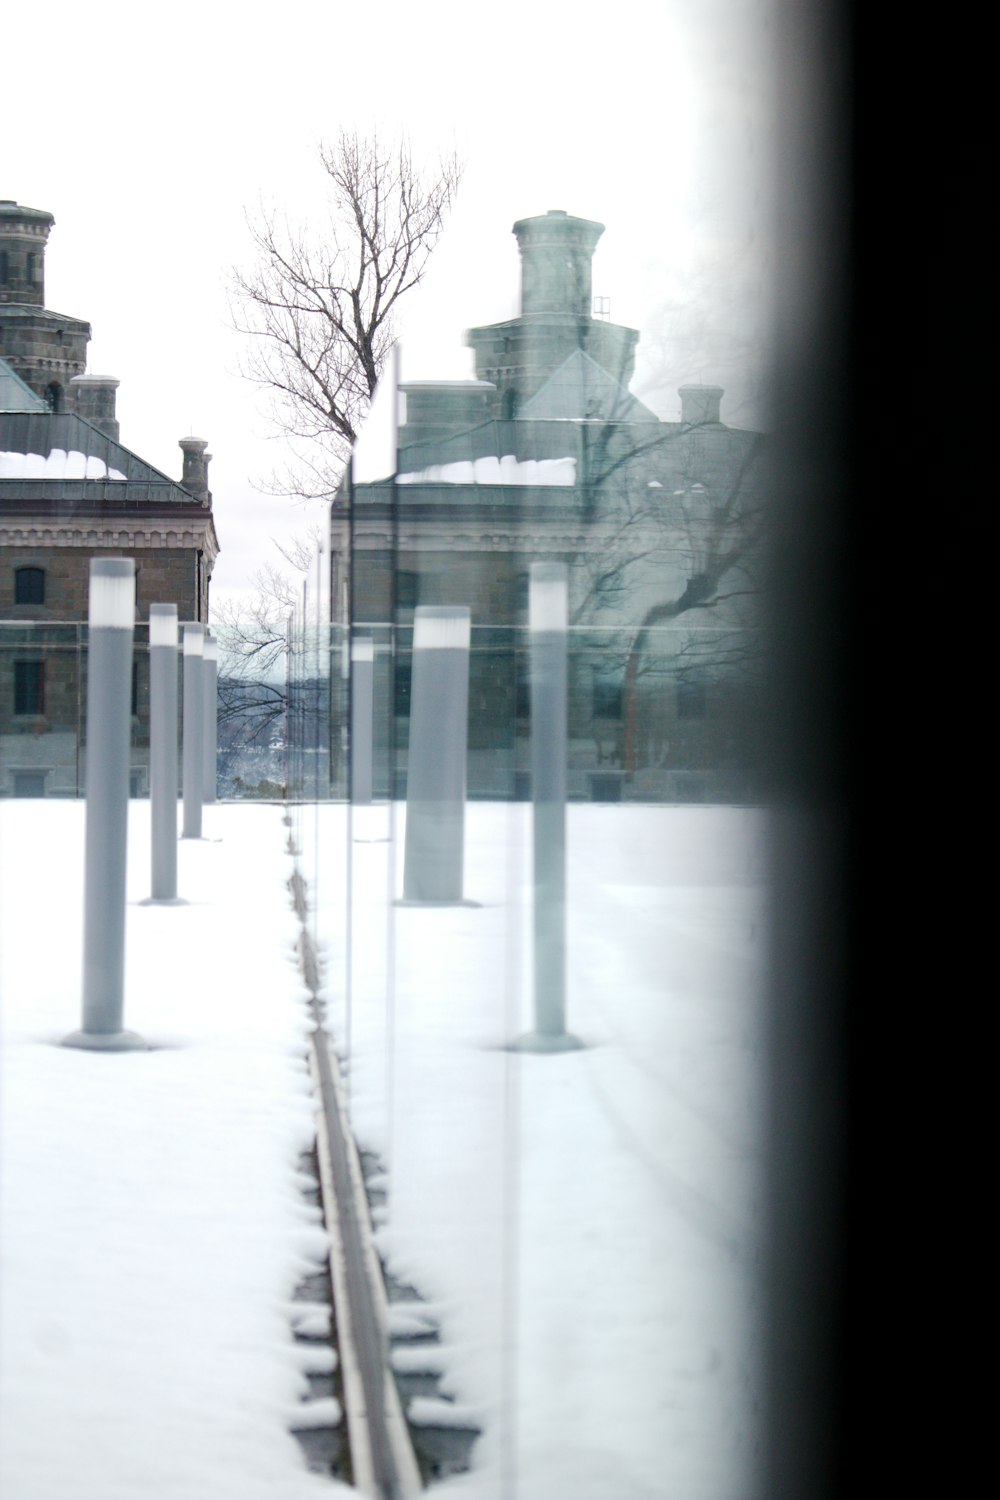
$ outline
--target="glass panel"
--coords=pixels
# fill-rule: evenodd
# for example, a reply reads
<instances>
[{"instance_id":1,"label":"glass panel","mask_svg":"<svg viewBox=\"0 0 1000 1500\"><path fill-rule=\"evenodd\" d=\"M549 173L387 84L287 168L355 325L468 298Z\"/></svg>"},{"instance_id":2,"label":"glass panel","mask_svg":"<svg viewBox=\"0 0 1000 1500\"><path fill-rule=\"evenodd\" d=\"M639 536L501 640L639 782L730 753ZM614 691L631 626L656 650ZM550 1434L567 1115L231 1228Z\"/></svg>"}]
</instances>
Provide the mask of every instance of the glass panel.
<instances>
[{"instance_id":1,"label":"glass panel","mask_svg":"<svg viewBox=\"0 0 1000 1500\"><path fill-rule=\"evenodd\" d=\"M0 627L0 796L73 797L79 795L81 774L80 735L82 708L80 671L82 650L81 627L27 622L1 622Z\"/></svg>"},{"instance_id":2,"label":"glass panel","mask_svg":"<svg viewBox=\"0 0 1000 1500\"><path fill-rule=\"evenodd\" d=\"M81 797L85 795L87 626L83 624L50 624L34 622L0 622L0 796ZM148 626L140 623L135 626L132 689L130 796L147 797L149 792L149 699Z\"/></svg>"},{"instance_id":3,"label":"glass panel","mask_svg":"<svg viewBox=\"0 0 1000 1500\"><path fill-rule=\"evenodd\" d=\"M633 333L584 307L589 257L601 226L553 213L520 224L528 313L472 333L476 379L398 383L398 368L419 369L419 353L404 348L377 392L377 420L345 477L332 512L330 550L330 787L337 805L306 770L307 711L293 712L292 834L313 885L309 916L325 970L326 1009L373 1202L390 1298L406 1300L464 1354L446 1367L453 1397L482 1415L475 1463L491 1472L547 1474L552 1493L578 1493L592 1463L628 1466L650 1494L662 1480L663 1411L679 1413L667 1436L687 1444L680 1487L719 1497L744 1489L755 1438L760 1012L766 837L758 757L761 657L757 588L768 451L759 436L723 423L718 388L692 384L682 394L680 420L663 420L631 393ZM430 759L464 757L460 886L449 900L415 898L409 874L436 829L438 861L454 809L425 801L427 692L442 726ZM470 610L469 660L429 669L416 636L421 610ZM565 568L567 627L561 639L531 613L533 567L540 562ZM558 660L565 678L564 746L541 741ZM463 745L447 735L448 695L457 682L468 692ZM308 659L314 616L304 603L290 660ZM290 703L308 693L309 671L295 672ZM613 1347L615 1399L600 1377Z\"/></svg>"}]
</instances>

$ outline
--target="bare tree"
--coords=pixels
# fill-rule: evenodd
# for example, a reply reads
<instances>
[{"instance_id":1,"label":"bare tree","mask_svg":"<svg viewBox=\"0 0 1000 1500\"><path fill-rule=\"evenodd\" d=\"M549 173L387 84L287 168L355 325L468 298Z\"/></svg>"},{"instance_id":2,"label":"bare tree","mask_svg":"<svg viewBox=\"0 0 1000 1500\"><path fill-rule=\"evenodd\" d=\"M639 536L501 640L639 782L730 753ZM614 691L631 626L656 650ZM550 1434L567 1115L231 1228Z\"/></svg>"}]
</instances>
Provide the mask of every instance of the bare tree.
<instances>
[{"instance_id":1,"label":"bare tree","mask_svg":"<svg viewBox=\"0 0 1000 1500\"><path fill-rule=\"evenodd\" d=\"M234 599L224 599L213 610L212 626L221 647L219 683L219 720L228 741L238 747L265 745L284 719L287 706L287 660L289 621L302 599L302 581L313 568L321 535L316 525L274 544L291 571L268 562L251 576L252 592Z\"/></svg>"},{"instance_id":2,"label":"bare tree","mask_svg":"<svg viewBox=\"0 0 1000 1500\"><path fill-rule=\"evenodd\" d=\"M759 575L765 550L768 443L762 434L724 428L710 420L668 425L629 422L624 404L582 426L578 481L581 515L599 542L573 559L576 576L572 622L579 626L621 623L618 646L610 649L604 638L594 636L594 653L611 681L620 673L621 697L609 696L610 721L601 728L611 750L598 743L599 759L617 757L628 775L636 766L636 714L640 679L648 677L648 702L657 702L666 683L690 705L710 683L726 684L726 697L734 705L747 699L760 672ZM669 645L662 639L664 627L672 627Z\"/></svg>"},{"instance_id":3,"label":"bare tree","mask_svg":"<svg viewBox=\"0 0 1000 1500\"><path fill-rule=\"evenodd\" d=\"M213 628L220 642L219 703L219 729L227 744L236 749L266 748L281 731L287 708L287 687L285 665L288 637L288 623L300 593L294 580L269 563L252 576L253 592L237 600L223 600L214 613Z\"/></svg>"},{"instance_id":4,"label":"bare tree","mask_svg":"<svg viewBox=\"0 0 1000 1500\"><path fill-rule=\"evenodd\" d=\"M335 145L318 147L327 192L324 222L297 226L288 217L262 207L247 221L256 254L253 267L233 272L233 315L236 328L248 336L244 373L269 392L274 426L288 441L294 457L285 474L274 481L275 490L304 498L332 498L394 340L400 300L421 281L461 177L457 158L441 158L431 172L415 166L407 142L342 131Z\"/></svg>"}]
</instances>

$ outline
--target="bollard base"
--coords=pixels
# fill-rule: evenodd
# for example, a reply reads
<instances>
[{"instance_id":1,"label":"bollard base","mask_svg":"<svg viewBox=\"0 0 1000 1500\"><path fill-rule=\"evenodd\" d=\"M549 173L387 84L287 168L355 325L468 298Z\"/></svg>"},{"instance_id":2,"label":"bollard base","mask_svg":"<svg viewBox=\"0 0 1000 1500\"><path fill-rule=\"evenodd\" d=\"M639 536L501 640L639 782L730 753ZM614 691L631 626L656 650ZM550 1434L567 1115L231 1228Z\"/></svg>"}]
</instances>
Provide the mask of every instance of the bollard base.
<instances>
[{"instance_id":1,"label":"bollard base","mask_svg":"<svg viewBox=\"0 0 1000 1500\"><path fill-rule=\"evenodd\" d=\"M141 1051L151 1050L149 1044L137 1033L125 1030L111 1033L88 1032L81 1030L69 1035L63 1039L60 1045L95 1051Z\"/></svg>"},{"instance_id":2,"label":"bollard base","mask_svg":"<svg viewBox=\"0 0 1000 1500\"><path fill-rule=\"evenodd\" d=\"M184 898L176 897L169 898L165 897L150 897L139 900L138 904L142 906L181 906L189 904Z\"/></svg>"},{"instance_id":3,"label":"bollard base","mask_svg":"<svg viewBox=\"0 0 1000 1500\"><path fill-rule=\"evenodd\" d=\"M571 1033L562 1033L557 1035L532 1032L519 1037L509 1045L509 1051L545 1054L585 1049L586 1044Z\"/></svg>"},{"instance_id":4,"label":"bollard base","mask_svg":"<svg viewBox=\"0 0 1000 1500\"><path fill-rule=\"evenodd\" d=\"M464 898L429 898L425 899L404 897L394 900L392 904L396 907L405 908L452 908L459 907L481 909L482 903Z\"/></svg>"}]
</instances>

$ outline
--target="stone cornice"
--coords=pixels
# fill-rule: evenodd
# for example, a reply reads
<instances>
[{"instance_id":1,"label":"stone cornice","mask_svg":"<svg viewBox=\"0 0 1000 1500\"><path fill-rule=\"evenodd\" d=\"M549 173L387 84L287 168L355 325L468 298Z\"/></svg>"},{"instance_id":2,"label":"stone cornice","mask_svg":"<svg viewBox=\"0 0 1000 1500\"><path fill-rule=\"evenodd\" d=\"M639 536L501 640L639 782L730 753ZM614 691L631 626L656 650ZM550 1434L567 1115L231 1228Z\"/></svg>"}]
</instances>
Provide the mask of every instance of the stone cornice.
<instances>
[{"instance_id":1,"label":"stone cornice","mask_svg":"<svg viewBox=\"0 0 1000 1500\"><path fill-rule=\"evenodd\" d=\"M490 528L477 529L465 527L460 530L425 525L412 532L402 525L396 539L388 529L360 527L355 530L354 551L386 551L395 544L402 553L457 553L482 552L503 554L525 552L587 553L604 551L614 544L621 545L619 533L595 527L574 530L554 524L550 527ZM629 535L633 544L647 539L637 530ZM335 551L347 549L338 548L335 536L330 542Z\"/></svg>"},{"instance_id":2,"label":"stone cornice","mask_svg":"<svg viewBox=\"0 0 1000 1500\"><path fill-rule=\"evenodd\" d=\"M0 519L0 547L43 548L125 548L139 550L163 548L200 550L205 552L209 567L213 565L219 550L211 514L203 511L195 516L176 521L168 517L150 518L141 522L123 518L67 520L27 516L16 519Z\"/></svg>"}]
</instances>

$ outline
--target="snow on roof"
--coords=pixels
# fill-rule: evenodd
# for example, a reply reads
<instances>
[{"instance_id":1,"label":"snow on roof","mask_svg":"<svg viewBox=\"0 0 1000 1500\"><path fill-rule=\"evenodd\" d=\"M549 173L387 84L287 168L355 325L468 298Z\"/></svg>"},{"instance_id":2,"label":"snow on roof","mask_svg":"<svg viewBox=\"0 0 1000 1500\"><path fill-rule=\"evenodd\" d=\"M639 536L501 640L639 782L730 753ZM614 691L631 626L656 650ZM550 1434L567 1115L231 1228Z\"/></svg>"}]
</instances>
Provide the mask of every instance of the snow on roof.
<instances>
[{"instance_id":1,"label":"snow on roof","mask_svg":"<svg viewBox=\"0 0 1000 1500\"><path fill-rule=\"evenodd\" d=\"M486 484L520 486L573 486L576 482L575 459L571 457L537 460L519 460L513 455L505 455L500 458L493 456L432 466L422 470L398 475L398 484L431 483L465 485Z\"/></svg>"},{"instance_id":2,"label":"snow on roof","mask_svg":"<svg viewBox=\"0 0 1000 1500\"><path fill-rule=\"evenodd\" d=\"M124 447L78 413L41 411L6 412L0 409L0 454L4 457L0 470L0 481L46 480L75 482L94 480L110 480L169 486L176 499L195 504L199 503L175 481Z\"/></svg>"},{"instance_id":3,"label":"snow on roof","mask_svg":"<svg viewBox=\"0 0 1000 1500\"><path fill-rule=\"evenodd\" d=\"M34 453L0 452L0 479L42 479L47 480L78 479L109 479L115 481L126 481L126 475L115 469L109 469L103 459L74 450L68 451L56 448L46 456Z\"/></svg>"}]
</instances>

